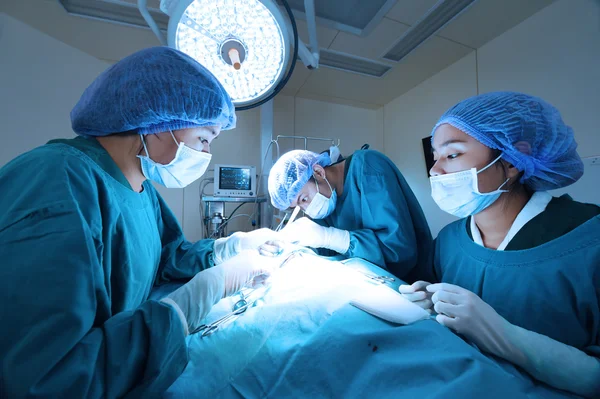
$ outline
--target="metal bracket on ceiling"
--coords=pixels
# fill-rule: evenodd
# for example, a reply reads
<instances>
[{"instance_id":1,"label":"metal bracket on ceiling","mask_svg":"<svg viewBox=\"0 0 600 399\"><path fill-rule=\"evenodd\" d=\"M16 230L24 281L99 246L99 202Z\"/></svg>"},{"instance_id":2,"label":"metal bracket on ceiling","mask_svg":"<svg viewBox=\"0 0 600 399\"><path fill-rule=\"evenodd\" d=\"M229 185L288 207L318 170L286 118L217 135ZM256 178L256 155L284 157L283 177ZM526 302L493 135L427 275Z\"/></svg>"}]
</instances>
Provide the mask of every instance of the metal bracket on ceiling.
<instances>
[{"instance_id":1,"label":"metal bracket on ceiling","mask_svg":"<svg viewBox=\"0 0 600 399\"><path fill-rule=\"evenodd\" d=\"M299 57L308 69L315 69L319 67L319 58L320 56L317 35L316 20L316 16L314 4L314 0L304 0L305 11L308 28L310 50L306 45L306 44L299 39L298 42L298 55Z\"/></svg>"},{"instance_id":2,"label":"metal bracket on ceiling","mask_svg":"<svg viewBox=\"0 0 600 399\"><path fill-rule=\"evenodd\" d=\"M147 7L147 0L138 0L138 8L141 14L148 25L163 46L167 46L167 38L163 35L155 21L150 14Z\"/></svg>"}]
</instances>

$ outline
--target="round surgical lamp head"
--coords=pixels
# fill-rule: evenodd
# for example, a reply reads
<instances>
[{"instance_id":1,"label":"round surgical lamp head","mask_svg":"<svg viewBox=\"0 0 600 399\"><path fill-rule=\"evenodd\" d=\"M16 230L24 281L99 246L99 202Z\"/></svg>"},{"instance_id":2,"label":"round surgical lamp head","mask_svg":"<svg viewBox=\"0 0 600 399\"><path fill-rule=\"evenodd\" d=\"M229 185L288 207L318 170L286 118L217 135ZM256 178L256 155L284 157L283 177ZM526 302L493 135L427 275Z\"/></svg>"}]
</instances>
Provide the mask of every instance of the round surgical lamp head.
<instances>
[{"instance_id":1,"label":"round surgical lamp head","mask_svg":"<svg viewBox=\"0 0 600 399\"><path fill-rule=\"evenodd\" d=\"M297 33L292 19L294 47L290 42L286 21L273 0L181 0L171 14L168 29L168 44L194 58L213 73L226 89L237 109L247 109L258 105L273 97L287 80L295 62ZM293 19L289 5L285 4L289 17Z\"/></svg>"}]
</instances>

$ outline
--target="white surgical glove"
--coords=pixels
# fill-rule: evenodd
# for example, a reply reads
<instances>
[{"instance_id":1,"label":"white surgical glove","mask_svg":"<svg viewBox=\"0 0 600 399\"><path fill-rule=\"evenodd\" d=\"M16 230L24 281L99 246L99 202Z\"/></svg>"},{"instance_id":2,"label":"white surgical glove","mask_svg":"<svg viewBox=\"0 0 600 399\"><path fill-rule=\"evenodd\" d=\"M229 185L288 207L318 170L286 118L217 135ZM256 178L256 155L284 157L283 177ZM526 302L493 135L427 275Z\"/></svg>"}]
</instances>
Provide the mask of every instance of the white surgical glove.
<instances>
[{"instance_id":1,"label":"white surgical glove","mask_svg":"<svg viewBox=\"0 0 600 399\"><path fill-rule=\"evenodd\" d=\"M214 262L216 266L237 255L239 253L246 250L256 249L266 242L277 239L278 233L268 228L264 228L248 232L237 232L228 237L217 239L214 244Z\"/></svg>"},{"instance_id":2,"label":"white surgical glove","mask_svg":"<svg viewBox=\"0 0 600 399\"><path fill-rule=\"evenodd\" d=\"M187 335L189 331L193 331L199 326L201 321L209 312L213 305L225 297L233 295L243 288L246 284L250 283L254 286L262 284L270 275L273 266L273 262L265 262L261 256L255 251L248 251L247 256L239 256L217 266L199 272L190 281L160 301L169 304L175 308L181 320Z\"/></svg>"},{"instance_id":3,"label":"white surgical glove","mask_svg":"<svg viewBox=\"0 0 600 399\"><path fill-rule=\"evenodd\" d=\"M300 245L315 248L324 248L329 249L341 254L345 254L348 250L350 245L350 235L348 231L339 229L332 227L327 227L321 226L310 219L303 217L288 225L280 232L280 239Z\"/></svg>"},{"instance_id":4,"label":"white surgical glove","mask_svg":"<svg viewBox=\"0 0 600 399\"><path fill-rule=\"evenodd\" d=\"M399 285L399 291L403 297L431 313L433 305L431 298L433 294L427 291L426 287L432 284L424 281L418 281L410 285Z\"/></svg>"},{"instance_id":5,"label":"white surgical glove","mask_svg":"<svg viewBox=\"0 0 600 399\"><path fill-rule=\"evenodd\" d=\"M480 350L503 357L509 353L514 352L514 348L506 338L507 328L511 325L489 305L471 291L455 285L444 283L427 285L426 289L432 296L433 308L437 314L436 320L441 324L464 336L470 341L477 345Z\"/></svg>"},{"instance_id":6,"label":"white surgical glove","mask_svg":"<svg viewBox=\"0 0 600 399\"><path fill-rule=\"evenodd\" d=\"M512 324L497 313L493 308L474 293L456 285L443 283L430 285L425 288L433 294L432 299L438 322L463 335L478 346L480 350L499 356L524 369L535 378L556 388L572 392L585 397L598 397L600 393L600 360L576 348L537 333Z\"/></svg>"}]
</instances>

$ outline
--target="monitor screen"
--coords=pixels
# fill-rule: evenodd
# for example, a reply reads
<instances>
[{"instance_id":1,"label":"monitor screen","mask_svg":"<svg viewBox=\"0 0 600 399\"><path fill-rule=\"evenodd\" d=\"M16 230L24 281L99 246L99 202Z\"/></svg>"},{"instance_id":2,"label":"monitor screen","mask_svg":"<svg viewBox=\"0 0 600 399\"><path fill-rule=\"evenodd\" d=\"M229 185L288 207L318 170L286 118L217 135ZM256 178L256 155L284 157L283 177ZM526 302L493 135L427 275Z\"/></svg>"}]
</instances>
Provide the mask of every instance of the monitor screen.
<instances>
[{"instance_id":1,"label":"monitor screen","mask_svg":"<svg viewBox=\"0 0 600 399\"><path fill-rule=\"evenodd\" d=\"M245 190L250 191L252 188L252 182L251 169L247 168L231 167L219 167L219 189L226 190Z\"/></svg>"}]
</instances>

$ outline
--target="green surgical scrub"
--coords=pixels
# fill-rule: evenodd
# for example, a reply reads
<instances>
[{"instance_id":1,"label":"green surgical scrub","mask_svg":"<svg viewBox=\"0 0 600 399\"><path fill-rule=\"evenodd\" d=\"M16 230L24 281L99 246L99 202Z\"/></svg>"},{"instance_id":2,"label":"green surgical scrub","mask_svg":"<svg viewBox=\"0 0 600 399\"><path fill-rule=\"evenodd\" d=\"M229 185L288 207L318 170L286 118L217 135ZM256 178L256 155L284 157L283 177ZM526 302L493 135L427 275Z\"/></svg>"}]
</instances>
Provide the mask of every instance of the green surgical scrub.
<instances>
[{"instance_id":1,"label":"green surgical scrub","mask_svg":"<svg viewBox=\"0 0 600 399\"><path fill-rule=\"evenodd\" d=\"M434 269L420 278L432 282L443 282L458 285L475 293L511 323L567 344L600 358L600 207L576 202L565 196L551 200L545 211L527 223L511 241L505 251L492 250L476 244L469 235L468 218L450 224L441 231L435 242Z\"/></svg>"},{"instance_id":2,"label":"green surgical scrub","mask_svg":"<svg viewBox=\"0 0 600 399\"><path fill-rule=\"evenodd\" d=\"M97 141L80 137L72 140L56 140L20 156L0 169L0 285L2 332L0 342L1 376L0 397L67 397L74 398L157 397L170 386L187 364L187 351L182 325L174 309L162 303L147 299L153 286L167 281L185 279L212 265L212 239L191 243L185 240L178 222L161 197L147 180L143 185L143 193L134 192L116 164Z\"/></svg>"},{"instance_id":3,"label":"green surgical scrub","mask_svg":"<svg viewBox=\"0 0 600 399\"><path fill-rule=\"evenodd\" d=\"M345 160L345 170L344 191L338 198L336 207L332 214L322 220L317 220L319 224L349 231L350 237L350 248L344 256L361 258L386 269L402 279L414 268L423 267L430 259L433 245L430 230L422 209L408 184L394 163L382 153L371 150L359 150Z\"/></svg>"}]
</instances>

